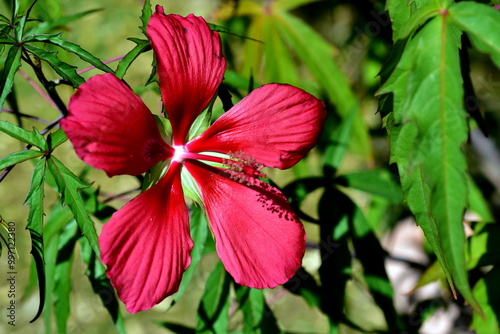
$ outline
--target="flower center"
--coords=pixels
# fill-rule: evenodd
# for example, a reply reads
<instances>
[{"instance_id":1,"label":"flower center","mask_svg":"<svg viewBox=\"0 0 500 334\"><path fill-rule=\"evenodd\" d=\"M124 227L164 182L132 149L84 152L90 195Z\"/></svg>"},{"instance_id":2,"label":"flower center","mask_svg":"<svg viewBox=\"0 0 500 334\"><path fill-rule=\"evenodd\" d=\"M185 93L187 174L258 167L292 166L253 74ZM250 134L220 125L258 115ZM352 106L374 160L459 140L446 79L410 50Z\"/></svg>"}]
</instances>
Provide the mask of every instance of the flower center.
<instances>
[{"instance_id":1,"label":"flower center","mask_svg":"<svg viewBox=\"0 0 500 334\"><path fill-rule=\"evenodd\" d=\"M253 182L256 178L261 177L265 178L267 176L259 171L263 168L263 165L259 163L249 155L244 153L243 151L233 152L227 152L227 158L205 154L201 154L187 151L183 145L173 145L174 152L172 160L181 163L185 160L189 159L213 162L223 165L228 168L223 170L230 175L230 179L242 183L253 184Z\"/></svg>"}]
</instances>

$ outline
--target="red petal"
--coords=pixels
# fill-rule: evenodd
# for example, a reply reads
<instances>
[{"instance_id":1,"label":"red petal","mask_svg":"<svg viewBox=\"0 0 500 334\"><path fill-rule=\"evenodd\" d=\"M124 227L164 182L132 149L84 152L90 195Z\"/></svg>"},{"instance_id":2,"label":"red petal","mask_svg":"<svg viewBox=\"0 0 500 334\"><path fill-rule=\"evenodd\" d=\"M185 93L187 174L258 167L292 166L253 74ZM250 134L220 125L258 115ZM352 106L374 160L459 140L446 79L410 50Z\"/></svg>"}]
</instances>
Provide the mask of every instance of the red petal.
<instances>
[{"instance_id":1,"label":"red petal","mask_svg":"<svg viewBox=\"0 0 500 334\"><path fill-rule=\"evenodd\" d=\"M248 186L228 179L228 174L198 162L185 161L185 165L200 187L203 200L215 240L217 252L226 269L234 278L237 283L254 288L275 287L288 281L300 267L305 250L305 232L302 224L292 210L286 199L280 191L259 180L255 180L253 185Z\"/></svg>"},{"instance_id":2,"label":"red petal","mask_svg":"<svg viewBox=\"0 0 500 334\"><path fill-rule=\"evenodd\" d=\"M172 167L168 174L160 182L131 201L113 215L109 221L104 224L102 233L99 238L103 263L107 265L107 274L118 293L119 298L125 303L128 311L133 313L150 308L178 290L182 275L190 263L190 252L193 245L190 235L188 211L184 201L180 180L179 165ZM173 183L167 180L174 178Z\"/></svg>"},{"instance_id":3,"label":"red petal","mask_svg":"<svg viewBox=\"0 0 500 334\"><path fill-rule=\"evenodd\" d=\"M185 18L177 15L163 15L163 7L157 6L156 11L152 16L147 27L147 31L156 57L158 78L164 105L173 128L174 144L181 145L185 143L185 139L194 120L207 106L214 96L222 80L226 65L225 60L222 54L220 37L217 32L212 32L203 18L190 15Z\"/></svg>"},{"instance_id":4,"label":"red petal","mask_svg":"<svg viewBox=\"0 0 500 334\"><path fill-rule=\"evenodd\" d=\"M78 156L87 163L93 167L105 170L109 176L121 174L136 175L144 173L160 160L172 157L173 150L162 139L155 121L151 113L138 96L127 86L114 75L109 73L102 75L96 75L80 86L69 102L69 115L61 120L61 126L72 143Z\"/></svg>"},{"instance_id":5,"label":"red petal","mask_svg":"<svg viewBox=\"0 0 500 334\"><path fill-rule=\"evenodd\" d=\"M216 121L212 126L186 146L188 150L193 152L214 151L223 153L243 151L265 166L283 169L291 167L301 159L316 145L322 130L326 115L323 102L304 91L293 86L277 84L268 84L256 89Z\"/></svg>"}]
</instances>

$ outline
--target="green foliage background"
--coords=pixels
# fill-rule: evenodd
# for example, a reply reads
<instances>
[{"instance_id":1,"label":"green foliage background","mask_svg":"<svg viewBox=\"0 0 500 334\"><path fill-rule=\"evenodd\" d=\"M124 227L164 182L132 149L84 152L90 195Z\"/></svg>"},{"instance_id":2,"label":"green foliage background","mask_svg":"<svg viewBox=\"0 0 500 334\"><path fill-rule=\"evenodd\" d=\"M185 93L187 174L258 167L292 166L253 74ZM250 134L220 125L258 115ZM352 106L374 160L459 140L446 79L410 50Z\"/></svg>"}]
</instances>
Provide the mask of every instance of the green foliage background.
<instances>
[{"instance_id":1,"label":"green foliage background","mask_svg":"<svg viewBox=\"0 0 500 334\"><path fill-rule=\"evenodd\" d=\"M0 2L0 55L2 70L0 77L0 170L16 165L0 184L0 216L16 223L18 283L18 305L15 331L3 320L0 329L12 332L125 333L213 333L361 333L368 332L417 333L430 316L453 306L461 311L451 330L472 329L479 333L499 333L500 299L498 288L500 251L498 217L500 181L500 33L500 11L494 7L499 2L431 0L395 1L247 0L164 2L165 12L185 15L191 12L204 17L221 35L228 67L224 82L236 102L257 85L272 82L288 83L304 89L325 101L329 116L319 145L301 162L288 171L266 171L271 181L282 189L305 224L308 235L308 248L301 271L284 286L273 290L257 290L235 285L217 258L203 213L195 210L192 218L193 264L186 273L179 292L151 310L130 316L117 300L98 259L97 234L112 212L140 192L140 179L123 175L110 179L101 171L91 169L78 159L56 123L75 87L95 73L114 72L124 78L154 112L160 110L158 90L154 84L146 85L151 74L152 55L142 31L152 7L139 1L39 1L30 9L31 2L7 1ZM426 240L418 245L428 261L415 263L409 259L393 257L384 243L409 218L419 226ZM439 282L440 294L415 300L410 308L396 306L402 292L397 281L390 280L389 263L396 260L407 264L408 272L418 273L414 293L427 284ZM31 83L46 89L53 102L44 99ZM0 306L7 302L7 286L1 287ZM124 55L128 56L105 65L103 61ZM33 323L28 323L43 309L42 317ZM5 269L5 245L0 267ZM213 110L223 112L220 100ZM36 70L36 61L41 60L41 72ZM22 50L32 55L28 62ZM76 70L97 67L78 74Z\"/></svg>"}]
</instances>

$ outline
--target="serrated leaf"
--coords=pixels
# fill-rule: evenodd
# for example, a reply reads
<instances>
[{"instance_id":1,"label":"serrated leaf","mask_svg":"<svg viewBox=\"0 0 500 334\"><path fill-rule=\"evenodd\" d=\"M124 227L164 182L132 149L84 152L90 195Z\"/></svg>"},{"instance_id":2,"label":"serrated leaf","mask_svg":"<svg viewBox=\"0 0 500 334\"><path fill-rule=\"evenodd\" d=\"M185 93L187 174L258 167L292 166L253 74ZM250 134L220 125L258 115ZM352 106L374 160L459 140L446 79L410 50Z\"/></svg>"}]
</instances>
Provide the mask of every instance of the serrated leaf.
<instances>
[{"instance_id":1,"label":"serrated leaf","mask_svg":"<svg viewBox=\"0 0 500 334\"><path fill-rule=\"evenodd\" d=\"M463 1L450 6L449 11L450 18L468 35L474 45L478 50L489 54L498 68L500 68L500 34L497 32L500 31L500 11L488 5L470 1Z\"/></svg>"},{"instance_id":2,"label":"serrated leaf","mask_svg":"<svg viewBox=\"0 0 500 334\"><path fill-rule=\"evenodd\" d=\"M151 50L151 46L149 40L133 39L129 39L136 43L136 46L126 54L124 58L121 59L117 67L116 72L116 76L121 79L123 77L133 61L141 54L147 51Z\"/></svg>"},{"instance_id":3,"label":"serrated leaf","mask_svg":"<svg viewBox=\"0 0 500 334\"><path fill-rule=\"evenodd\" d=\"M464 253L465 237L462 220L467 202L467 180L465 155L461 149L467 137L466 115L463 105L463 88L458 54L459 40L454 29L449 23L447 16L438 15L423 26L408 43L397 67L381 91L394 93L394 127L400 130L391 132L391 142L392 158L398 165L403 191L408 204L436 254L452 288L456 287L475 310L480 312L480 308L472 295L467 278Z\"/></svg>"},{"instance_id":4,"label":"serrated leaf","mask_svg":"<svg viewBox=\"0 0 500 334\"><path fill-rule=\"evenodd\" d=\"M28 131L14 125L8 122L4 121L0 121L0 131L1 131L12 137L30 145L35 146L39 148L43 151L47 151L48 147L45 138L35 129L32 131Z\"/></svg>"},{"instance_id":5,"label":"serrated leaf","mask_svg":"<svg viewBox=\"0 0 500 334\"><path fill-rule=\"evenodd\" d=\"M45 163L45 159L40 159L33 172L31 180L30 189L25 201L25 204L29 205L28 223L26 228L28 229L31 237L31 253L35 262L39 286L39 294L40 298L39 307L37 313L31 322L35 321L41 314L45 303L45 286L46 281L45 270L44 249L43 230L43 222L44 212L43 203L44 195Z\"/></svg>"},{"instance_id":6,"label":"serrated leaf","mask_svg":"<svg viewBox=\"0 0 500 334\"><path fill-rule=\"evenodd\" d=\"M222 333L227 332L228 328L229 315L228 313L230 304L229 300L230 278L221 262L219 260L214 269L208 278L198 310L197 317L197 324L196 329L197 333Z\"/></svg>"},{"instance_id":7,"label":"serrated leaf","mask_svg":"<svg viewBox=\"0 0 500 334\"><path fill-rule=\"evenodd\" d=\"M48 63L61 77L69 82L76 88L85 81L76 71L76 67L63 62L59 60L57 56L57 52L44 50L35 46L26 44L24 46L26 50L33 54L38 58Z\"/></svg>"},{"instance_id":8,"label":"serrated leaf","mask_svg":"<svg viewBox=\"0 0 500 334\"><path fill-rule=\"evenodd\" d=\"M152 11L151 7L150 0L145 0L144 3L141 15L141 18L142 26L140 27L146 37L148 37L146 29L150 18L152 15Z\"/></svg>"},{"instance_id":9,"label":"serrated leaf","mask_svg":"<svg viewBox=\"0 0 500 334\"><path fill-rule=\"evenodd\" d=\"M58 34L46 34L30 35L26 37L25 43L30 42L40 42L47 43L58 46L66 51L73 53L85 61L104 72L111 73L115 72L105 64L99 59L78 45L74 43L65 40L61 38L61 33Z\"/></svg>"},{"instance_id":10,"label":"serrated leaf","mask_svg":"<svg viewBox=\"0 0 500 334\"><path fill-rule=\"evenodd\" d=\"M14 44L9 50L3 68L0 78L0 110L3 106L7 95L11 92L14 82L14 78L17 71L21 65L21 61L22 48Z\"/></svg>"},{"instance_id":11,"label":"serrated leaf","mask_svg":"<svg viewBox=\"0 0 500 334\"><path fill-rule=\"evenodd\" d=\"M436 15L439 9L443 7L442 1L438 0L416 0L410 1L392 0L388 0L386 4L387 9L391 18L391 24L393 32L393 41L395 41L406 38L412 33L428 19Z\"/></svg>"},{"instance_id":12,"label":"serrated leaf","mask_svg":"<svg viewBox=\"0 0 500 334\"><path fill-rule=\"evenodd\" d=\"M99 256L100 252L98 244L98 240L96 231L83 200L79 192L80 189L90 186L83 182L58 160L52 155L47 161L47 165L56 182L58 190L61 196L61 200L63 204L68 206L72 212L79 226L81 231L86 238L96 255Z\"/></svg>"},{"instance_id":13,"label":"serrated leaf","mask_svg":"<svg viewBox=\"0 0 500 334\"><path fill-rule=\"evenodd\" d=\"M205 243L208 233L208 222L202 209L197 206L193 206L190 219L191 239L193 240L194 246L191 252L191 263L187 270L184 273L178 291L174 297L174 302L178 301L182 296L188 287L203 253Z\"/></svg>"},{"instance_id":14,"label":"serrated leaf","mask_svg":"<svg viewBox=\"0 0 500 334\"><path fill-rule=\"evenodd\" d=\"M26 150L21 151L15 152L1 159L0 160L0 170L9 166L13 165L32 159L39 157L45 153L38 151Z\"/></svg>"}]
</instances>

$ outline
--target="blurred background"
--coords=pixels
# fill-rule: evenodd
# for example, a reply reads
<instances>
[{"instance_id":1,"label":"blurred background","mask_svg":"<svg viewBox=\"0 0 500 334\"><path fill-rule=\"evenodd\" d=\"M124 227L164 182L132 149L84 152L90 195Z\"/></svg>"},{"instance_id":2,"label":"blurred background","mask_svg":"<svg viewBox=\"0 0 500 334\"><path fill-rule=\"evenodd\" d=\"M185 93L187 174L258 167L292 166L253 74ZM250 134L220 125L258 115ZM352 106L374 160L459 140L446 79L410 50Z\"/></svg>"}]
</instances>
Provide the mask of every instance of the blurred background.
<instances>
[{"instance_id":1,"label":"blurred background","mask_svg":"<svg viewBox=\"0 0 500 334\"><path fill-rule=\"evenodd\" d=\"M440 280L414 290L419 278L434 263L435 258L403 202L397 183L397 168L389 163L389 143L378 108L378 100L375 94L380 85L378 74L392 47L391 23L383 1L286 0L224 1L187 0L183 1L159 1L167 13L201 15L220 32L229 66L224 81L235 103L253 87L270 82L288 83L302 88L326 102L329 115L320 144L300 163L288 171L268 170L266 175L289 195L298 193L294 182L305 179L347 176L350 186L343 187L337 178L338 189L349 197L364 214L374 238L386 253L383 259L393 294L393 304L397 313L416 330L428 333L466 333L473 312L460 301L453 300L445 282ZM49 22L61 17L96 10L79 19L54 28L50 32L63 32L62 37L79 45L103 61L124 55L136 45L127 38L144 38L139 27L143 2L110 0L103 1L41 0L33 7L32 16ZM500 73L487 56L470 50L471 77L477 97L470 100L470 108L482 111L489 138L473 126L467 151L470 171L492 208L499 208L500 171L499 136L500 106ZM16 166L0 185L0 215L6 220L16 223L18 262L17 290L19 295L16 327L9 326L1 312L0 333L43 333L47 321L54 323L54 315L47 309L35 323L29 323L36 313L39 301L37 287L30 276L33 266L30 254L30 236L25 228L29 208L23 205L28 192L33 165L29 162ZM215 253L208 253L202 258L184 296L173 306L171 297L150 310L131 315L122 307L127 333L171 333L162 323L174 323L194 328L199 301L205 288L205 283L217 260ZM383 309L370 292L362 275L363 265L354 254L347 255L345 297L336 296L342 310L357 327L341 324L341 333L361 333L365 331L389 331ZM67 327L67 333L112 333L117 330L98 296L94 294L85 273L86 267L76 255L73 263L70 299L71 312ZM327 333L329 328L329 318L307 298L293 293L293 285L265 291L265 298L281 329L288 333ZM325 204L325 188L309 190L305 187L300 196L300 208L308 235L308 247L303 265L308 274L316 281L324 252L340 255L336 241L327 246L320 242L320 230L317 223L326 205L331 209L345 202L340 195ZM91 169L86 176L93 189L100 189L100 199L116 209L138 194L140 184L136 178L128 176L107 177L104 172ZM28 66L24 66L14 82L20 110L50 122L60 115L38 92L30 82L37 79ZM123 77L155 114L161 111L161 102L155 85L144 86L151 74L152 52L146 52L138 57ZM54 152L76 175L84 171L86 165L75 156L70 143L66 142ZM329 170L324 168L326 159L336 159L331 143L342 136L343 131L350 131L341 160ZM0 132L0 158L22 148L18 141ZM243 317L234 300L231 304L229 330L241 330ZM82 69L89 66L73 54L58 52L59 59ZM59 204L57 194L47 187L45 200L46 214ZM7 305L7 287L3 278L0 285L0 306ZM23 127L44 129L43 121L25 119ZM74 91L68 86L60 86L58 90L65 103ZM0 14L10 17L9 1L1 1ZM0 114L0 119L15 123L17 119L7 111ZM46 74L50 80L58 76L46 65ZM86 78L101 72L91 69L81 74ZM221 102L216 101L215 114L223 113ZM6 268L6 256L1 256L0 268ZM94 219L98 234L103 222ZM115 194L127 194L109 201ZM117 63L108 63L114 69Z\"/></svg>"}]
</instances>

